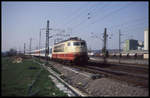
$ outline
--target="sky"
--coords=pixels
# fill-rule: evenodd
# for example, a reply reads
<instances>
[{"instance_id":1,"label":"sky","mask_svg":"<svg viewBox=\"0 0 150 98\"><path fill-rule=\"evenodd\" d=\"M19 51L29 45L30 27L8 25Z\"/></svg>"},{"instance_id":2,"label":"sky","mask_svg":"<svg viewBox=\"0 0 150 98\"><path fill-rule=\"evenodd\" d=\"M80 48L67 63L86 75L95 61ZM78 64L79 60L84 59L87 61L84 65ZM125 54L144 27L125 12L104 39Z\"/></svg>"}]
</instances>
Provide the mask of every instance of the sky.
<instances>
[{"instance_id":1,"label":"sky","mask_svg":"<svg viewBox=\"0 0 150 98\"><path fill-rule=\"evenodd\" d=\"M148 28L148 11L148 2L144 1L136 2L132 2L128 1L124 2L111 1L107 2L91 2L93 1L87 2L48 2L20 2L16 2L4 1L0 4L2 4L2 12L1 10L2 16L2 51L7 51L11 48L15 48L15 49L23 51L24 47L24 42L26 45L26 49L29 49L30 38L32 38L32 48L33 50L39 47L39 34L41 30L41 47L45 47L46 32L45 29L47 24L47 20L51 21L50 22L50 29L50 35L54 36L50 39L50 46L52 46L56 38L66 39L70 37L78 37L86 41L88 49L92 49L96 50L102 49L103 45L103 38L104 28L107 28L108 39L107 42L107 49L119 49L119 29L121 33L121 40L122 44L126 39L135 39L140 41L144 41L144 30ZM56 36L56 34L70 35L65 37L60 36Z\"/></svg>"}]
</instances>

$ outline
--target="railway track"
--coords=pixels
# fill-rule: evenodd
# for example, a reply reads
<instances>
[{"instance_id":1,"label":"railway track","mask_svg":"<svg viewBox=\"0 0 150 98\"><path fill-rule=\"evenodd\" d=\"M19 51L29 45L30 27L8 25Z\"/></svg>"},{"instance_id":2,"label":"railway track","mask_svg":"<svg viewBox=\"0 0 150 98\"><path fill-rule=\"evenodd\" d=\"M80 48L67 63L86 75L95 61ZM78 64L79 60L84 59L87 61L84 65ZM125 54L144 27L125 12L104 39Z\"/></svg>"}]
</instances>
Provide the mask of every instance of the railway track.
<instances>
[{"instance_id":1,"label":"railway track","mask_svg":"<svg viewBox=\"0 0 150 98\"><path fill-rule=\"evenodd\" d=\"M122 71L130 73L131 73L135 74L133 73L141 74L148 74L149 72L148 67L139 67L139 65L137 66L130 64L129 63L126 67L126 64L118 64L108 63L104 64L103 62L95 62L91 61L93 62L89 61L88 64L88 66L94 66L98 68L104 68L110 70Z\"/></svg>"},{"instance_id":2,"label":"railway track","mask_svg":"<svg viewBox=\"0 0 150 98\"><path fill-rule=\"evenodd\" d=\"M109 78L121 81L127 82L127 83L135 86L139 86L142 87L147 88L149 87L148 82L148 74L142 74L130 73L123 71L119 71L107 69L98 67L92 66L87 65L83 67L84 66L79 66L75 65L72 67L77 68L81 70L86 71L97 74L103 74L103 76Z\"/></svg>"},{"instance_id":3,"label":"railway track","mask_svg":"<svg viewBox=\"0 0 150 98\"><path fill-rule=\"evenodd\" d=\"M88 62L88 64L84 65L77 65L69 63L64 62L60 61L62 62L54 62L56 63L60 63L64 66L66 66L76 68L81 70L84 71L97 74L103 75L105 77L121 81L126 82L129 84L136 86L145 87L143 88L148 88L149 86L148 80L149 80L148 68L142 68L131 66L132 67L125 66L121 66L120 64L120 66L113 64L108 64L98 63L92 62Z\"/></svg>"}]
</instances>

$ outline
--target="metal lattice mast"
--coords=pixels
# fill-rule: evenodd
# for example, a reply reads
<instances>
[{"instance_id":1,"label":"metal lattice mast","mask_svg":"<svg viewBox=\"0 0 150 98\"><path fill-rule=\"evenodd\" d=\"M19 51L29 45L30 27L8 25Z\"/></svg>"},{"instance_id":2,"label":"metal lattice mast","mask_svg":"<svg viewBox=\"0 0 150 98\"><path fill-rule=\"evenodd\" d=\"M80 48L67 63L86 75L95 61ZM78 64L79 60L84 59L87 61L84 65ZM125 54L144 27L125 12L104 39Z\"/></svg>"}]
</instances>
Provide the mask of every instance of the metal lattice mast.
<instances>
[{"instance_id":1,"label":"metal lattice mast","mask_svg":"<svg viewBox=\"0 0 150 98\"><path fill-rule=\"evenodd\" d=\"M39 60L40 58L40 54L41 42L41 30L40 28L39 40Z\"/></svg>"},{"instance_id":2,"label":"metal lattice mast","mask_svg":"<svg viewBox=\"0 0 150 98\"><path fill-rule=\"evenodd\" d=\"M30 55L31 53L31 48L32 42L32 38L30 38L30 44L29 49L30 47L29 51L30 49Z\"/></svg>"},{"instance_id":3,"label":"metal lattice mast","mask_svg":"<svg viewBox=\"0 0 150 98\"><path fill-rule=\"evenodd\" d=\"M119 54L120 52L120 51L121 47L120 49L121 43L121 31L119 29Z\"/></svg>"},{"instance_id":4,"label":"metal lattice mast","mask_svg":"<svg viewBox=\"0 0 150 98\"><path fill-rule=\"evenodd\" d=\"M121 50L121 31L119 29L119 64L120 62Z\"/></svg>"},{"instance_id":5,"label":"metal lattice mast","mask_svg":"<svg viewBox=\"0 0 150 98\"><path fill-rule=\"evenodd\" d=\"M26 44L24 42L24 56L25 54L26 48Z\"/></svg>"},{"instance_id":6,"label":"metal lattice mast","mask_svg":"<svg viewBox=\"0 0 150 98\"><path fill-rule=\"evenodd\" d=\"M103 34L104 41L103 39L104 43L103 50L104 56L105 56L107 49L106 49L107 37L108 37L107 33L107 29L105 27L104 32L104 36Z\"/></svg>"},{"instance_id":7,"label":"metal lattice mast","mask_svg":"<svg viewBox=\"0 0 150 98\"><path fill-rule=\"evenodd\" d=\"M106 46L108 34L107 36L107 29L105 27L104 32L104 37L103 35L104 41L103 39L104 43L104 46L102 50L104 58L104 63L106 63L106 59L107 51Z\"/></svg>"},{"instance_id":8,"label":"metal lattice mast","mask_svg":"<svg viewBox=\"0 0 150 98\"><path fill-rule=\"evenodd\" d=\"M104 54L106 51L106 35L107 29L105 27L104 34Z\"/></svg>"},{"instance_id":9,"label":"metal lattice mast","mask_svg":"<svg viewBox=\"0 0 150 98\"><path fill-rule=\"evenodd\" d=\"M45 55L48 61L49 49L49 20L47 20L47 24L46 33L46 44L45 48L46 50Z\"/></svg>"}]
</instances>

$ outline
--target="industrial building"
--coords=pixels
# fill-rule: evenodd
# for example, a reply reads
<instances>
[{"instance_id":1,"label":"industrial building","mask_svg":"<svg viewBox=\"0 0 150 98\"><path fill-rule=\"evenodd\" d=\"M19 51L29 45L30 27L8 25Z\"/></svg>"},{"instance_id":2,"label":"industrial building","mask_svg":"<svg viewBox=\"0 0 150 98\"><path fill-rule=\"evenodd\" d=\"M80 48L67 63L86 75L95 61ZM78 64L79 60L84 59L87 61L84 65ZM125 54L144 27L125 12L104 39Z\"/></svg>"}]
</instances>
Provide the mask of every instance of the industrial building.
<instances>
[{"instance_id":1,"label":"industrial building","mask_svg":"<svg viewBox=\"0 0 150 98\"><path fill-rule=\"evenodd\" d=\"M130 39L125 41L123 50L125 51L134 50L140 50L144 51L142 50L148 51L149 49L149 33L147 28L144 32L144 44L143 41L133 40L135 39Z\"/></svg>"},{"instance_id":2,"label":"industrial building","mask_svg":"<svg viewBox=\"0 0 150 98\"><path fill-rule=\"evenodd\" d=\"M149 50L149 33L147 28L144 32L144 50Z\"/></svg>"},{"instance_id":3,"label":"industrial building","mask_svg":"<svg viewBox=\"0 0 150 98\"><path fill-rule=\"evenodd\" d=\"M135 50L139 49L138 48L138 40L130 39L128 40L126 40L125 43L124 47L124 51Z\"/></svg>"}]
</instances>

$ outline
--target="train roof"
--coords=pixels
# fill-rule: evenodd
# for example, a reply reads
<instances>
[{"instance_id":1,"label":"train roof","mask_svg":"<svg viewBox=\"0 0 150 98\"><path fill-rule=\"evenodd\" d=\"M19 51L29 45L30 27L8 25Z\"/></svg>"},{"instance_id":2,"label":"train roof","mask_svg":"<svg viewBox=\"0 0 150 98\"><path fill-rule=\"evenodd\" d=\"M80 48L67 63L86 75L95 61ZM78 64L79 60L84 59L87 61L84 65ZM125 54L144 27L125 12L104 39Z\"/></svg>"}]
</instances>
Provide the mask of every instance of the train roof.
<instances>
[{"instance_id":1,"label":"train roof","mask_svg":"<svg viewBox=\"0 0 150 98\"><path fill-rule=\"evenodd\" d=\"M42 51L40 50L45 50L45 48L40 48L42 49L31 50L31 52L40 51L38 50ZM53 46L49 46L49 49L53 48L51 47ZM28 52L30 52L29 50Z\"/></svg>"},{"instance_id":2,"label":"train roof","mask_svg":"<svg viewBox=\"0 0 150 98\"><path fill-rule=\"evenodd\" d=\"M40 50L45 50L45 48L41 48ZM49 49L53 47L51 46L49 46Z\"/></svg>"},{"instance_id":3,"label":"train roof","mask_svg":"<svg viewBox=\"0 0 150 98\"><path fill-rule=\"evenodd\" d=\"M66 40L64 40L54 44L55 45L68 41L74 40L75 41L85 41L80 38L76 37L72 37Z\"/></svg>"}]
</instances>

